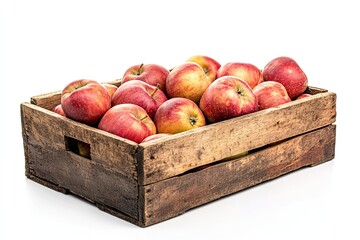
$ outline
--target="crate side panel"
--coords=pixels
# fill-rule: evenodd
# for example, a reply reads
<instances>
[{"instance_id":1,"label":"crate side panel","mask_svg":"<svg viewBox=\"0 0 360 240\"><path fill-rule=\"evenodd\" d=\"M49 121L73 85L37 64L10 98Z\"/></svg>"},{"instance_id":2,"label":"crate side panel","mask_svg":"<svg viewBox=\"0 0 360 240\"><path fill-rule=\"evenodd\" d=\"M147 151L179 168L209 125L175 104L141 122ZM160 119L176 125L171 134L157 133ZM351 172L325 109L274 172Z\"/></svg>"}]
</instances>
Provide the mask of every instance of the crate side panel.
<instances>
[{"instance_id":1,"label":"crate side panel","mask_svg":"<svg viewBox=\"0 0 360 240\"><path fill-rule=\"evenodd\" d=\"M29 175L42 179L70 192L87 200L114 208L127 215L138 220L138 188L137 181L125 177L117 172L94 163L85 158L72 153L72 152L38 146L29 144Z\"/></svg>"},{"instance_id":2,"label":"crate side panel","mask_svg":"<svg viewBox=\"0 0 360 240\"><path fill-rule=\"evenodd\" d=\"M191 169L254 149L316 129L320 128L335 122L336 116L336 94L329 92L317 94L302 100L296 101L273 108L264 110L251 114L210 125L190 131L178 134L169 139L157 141L156 143L141 144L143 153L141 165L143 172L139 175L141 185L145 185L166 179L183 173Z\"/></svg>"},{"instance_id":3,"label":"crate side panel","mask_svg":"<svg viewBox=\"0 0 360 240\"><path fill-rule=\"evenodd\" d=\"M22 104L21 109L25 155L26 175L31 179L37 178L66 190L91 201L114 208L127 215L135 219L138 219L138 189L135 158L127 147L133 148L132 152L136 150L135 146L129 145L100 132L95 131L90 127L76 123L32 104ZM65 144L64 136L73 136L84 141L89 141L95 154L90 160L67 150ZM103 149L99 148L105 154L97 153L97 145L103 146ZM97 154L102 157L97 159Z\"/></svg>"},{"instance_id":4,"label":"crate side panel","mask_svg":"<svg viewBox=\"0 0 360 240\"><path fill-rule=\"evenodd\" d=\"M86 143L90 144L90 149L91 161L95 162L120 173L129 178L133 179L137 179L136 161L135 154L137 148L137 144L118 138L113 135L89 126L71 120L52 112L37 106L25 103L21 105L22 112L23 130L24 138L28 144L37 145L35 146L51 147L55 149L66 150L66 142L65 137L70 137Z\"/></svg>"},{"instance_id":5,"label":"crate side panel","mask_svg":"<svg viewBox=\"0 0 360 240\"><path fill-rule=\"evenodd\" d=\"M144 220L144 225L150 225L178 215L192 208L206 203L235 192L274 178L305 166L315 165L330 160L334 158L335 144L335 126L331 125L326 127L295 137L246 156L238 159L217 164L209 167L197 172L186 174L142 187L144 202L144 215L139 217Z\"/></svg>"}]
</instances>

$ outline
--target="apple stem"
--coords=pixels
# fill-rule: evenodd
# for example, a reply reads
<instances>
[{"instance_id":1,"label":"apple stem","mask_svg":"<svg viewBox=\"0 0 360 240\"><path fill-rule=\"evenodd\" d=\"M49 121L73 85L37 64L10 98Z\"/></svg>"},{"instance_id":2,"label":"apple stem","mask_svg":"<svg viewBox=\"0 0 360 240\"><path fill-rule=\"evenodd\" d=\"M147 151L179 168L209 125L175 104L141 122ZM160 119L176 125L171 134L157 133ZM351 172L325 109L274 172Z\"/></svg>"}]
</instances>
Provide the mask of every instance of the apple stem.
<instances>
[{"instance_id":1,"label":"apple stem","mask_svg":"<svg viewBox=\"0 0 360 240\"><path fill-rule=\"evenodd\" d=\"M146 115L139 120L142 121L148 117L148 115Z\"/></svg>"},{"instance_id":2,"label":"apple stem","mask_svg":"<svg viewBox=\"0 0 360 240\"><path fill-rule=\"evenodd\" d=\"M158 83L154 91L150 94L152 98L154 95L158 90L160 85Z\"/></svg>"},{"instance_id":3,"label":"apple stem","mask_svg":"<svg viewBox=\"0 0 360 240\"><path fill-rule=\"evenodd\" d=\"M139 75L143 72L143 68L142 70L144 64L142 62L139 68L137 76L138 75Z\"/></svg>"}]
</instances>

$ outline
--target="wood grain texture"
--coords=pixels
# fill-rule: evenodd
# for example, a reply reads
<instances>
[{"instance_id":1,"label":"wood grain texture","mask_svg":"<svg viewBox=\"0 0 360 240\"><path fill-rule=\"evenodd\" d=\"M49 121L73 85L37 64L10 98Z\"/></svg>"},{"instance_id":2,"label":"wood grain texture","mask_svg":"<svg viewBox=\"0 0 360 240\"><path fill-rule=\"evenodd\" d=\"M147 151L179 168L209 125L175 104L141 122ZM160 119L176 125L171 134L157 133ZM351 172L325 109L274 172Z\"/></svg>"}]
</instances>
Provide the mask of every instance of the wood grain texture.
<instances>
[{"instance_id":1,"label":"wood grain texture","mask_svg":"<svg viewBox=\"0 0 360 240\"><path fill-rule=\"evenodd\" d=\"M140 215L140 220L146 226L157 223L164 220L178 215L192 208L260 183L277 177L305 166L316 165L334 158L335 144L335 125L331 125L326 127L298 136L238 159L224 162L211 166L200 171L170 178L159 182L141 187L142 196L139 203L143 203L144 215Z\"/></svg>"},{"instance_id":2,"label":"wood grain texture","mask_svg":"<svg viewBox=\"0 0 360 240\"><path fill-rule=\"evenodd\" d=\"M47 180L45 181L55 185L60 189L66 189L67 192L72 193L94 203L102 204L114 208L135 219L138 219L138 188L137 181L127 178L117 172L97 164L73 153L68 151L57 150L50 148L41 148L30 144L29 147L30 158L28 175L30 179L34 176L37 178Z\"/></svg>"},{"instance_id":3,"label":"wood grain texture","mask_svg":"<svg viewBox=\"0 0 360 240\"><path fill-rule=\"evenodd\" d=\"M61 101L61 91L56 91L58 92L55 92L44 94L39 95L31 97L30 101L32 105L33 104L39 106L45 109L50 110L52 111Z\"/></svg>"},{"instance_id":4,"label":"wood grain texture","mask_svg":"<svg viewBox=\"0 0 360 240\"><path fill-rule=\"evenodd\" d=\"M138 145L135 143L106 132L69 119L47 110L29 103L23 103L21 106L23 126L23 136L25 144L31 144L43 147L50 147L61 150L66 150L65 136L73 138L84 142L90 144L91 150L91 161L95 162L108 168L112 168L127 177L133 179L137 179L137 164L135 154Z\"/></svg>"},{"instance_id":5,"label":"wood grain texture","mask_svg":"<svg viewBox=\"0 0 360 240\"><path fill-rule=\"evenodd\" d=\"M141 144L138 154L139 170L139 179L140 185L145 185L163 180L183 173L191 169L214 162L250 150L254 149L328 125L336 121L336 94L329 92L323 92L304 99L284 104L278 107L272 108L213 124L207 126L181 133L165 139L161 139Z\"/></svg>"},{"instance_id":6,"label":"wood grain texture","mask_svg":"<svg viewBox=\"0 0 360 240\"><path fill-rule=\"evenodd\" d=\"M31 104L25 103L21 105L22 122L26 165L26 175L27 177L47 186L53 186L52 188L56 190L62 189L93 202L105 205L117 209L126 215L138 220L138 192L137 171L135 155L137 144L117 138L112 135L65 118L55 113ZM78 155L66 149L65 136L69 136L91 144L91 160Z\"/></svg>"},{"instance_id":7,"label":"wood grain texture","mask_svg":"<svg viewBox=\"0 0 360 240\"><path fill-rule=\"evenodd\" d=\"M192 208L271 179L305 166L314 166L334 158L335 140L335 125L330 125L336 121L336 94L319 88L309 87L306 91L313 96L272 108L171 136L165 139L139 144L61 116L51 111L60 101L60 92L45 94L33 97L30 103L21 103L21 115L25 160L26 177L60 192L74 194L94 203L100 209L142 227L154 224L178 215ZM69 151L68 138L90 144L90 160ZM225 161L224 159L251 150L255 152L243 157ZM212 164L204 170L198 167ZM114 84L119 85L118 79Z\"/></svg>"}]
</instances>

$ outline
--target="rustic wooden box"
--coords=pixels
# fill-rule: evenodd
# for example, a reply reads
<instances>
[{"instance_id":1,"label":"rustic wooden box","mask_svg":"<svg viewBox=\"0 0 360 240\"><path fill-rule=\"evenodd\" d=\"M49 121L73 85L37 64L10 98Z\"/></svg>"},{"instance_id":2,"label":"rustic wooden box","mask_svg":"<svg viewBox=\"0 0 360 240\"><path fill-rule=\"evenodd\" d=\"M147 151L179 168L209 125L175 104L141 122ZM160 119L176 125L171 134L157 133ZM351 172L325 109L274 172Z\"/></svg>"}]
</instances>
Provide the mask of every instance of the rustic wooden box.
<instances>
[{"instance_id":1,"label":"rustic wooden box","mask_svg":"<svg viewBox=\"0 0 360 240\"><path fill-rule=\"evenodd\" d=\"M31 103L21 103L21 109L26 175L30 179L63 193L71 193L92 202L100 209L142 227L154 224L181 214L190 209L235 192L274 178L305 166L313 166L334 158L335 140L336 94L319 88L310 87L306 90L313 96L272 108L171 136L167 138L140 144L135 143L100 130L63 117L51 111L60 101L60 92L31 97ZM91 146L90 158L83 157L72 151L70 146L72 141L83 141ZM236 159L236 155L248 150L248 155Z\"/></svg>"}]
</instances>

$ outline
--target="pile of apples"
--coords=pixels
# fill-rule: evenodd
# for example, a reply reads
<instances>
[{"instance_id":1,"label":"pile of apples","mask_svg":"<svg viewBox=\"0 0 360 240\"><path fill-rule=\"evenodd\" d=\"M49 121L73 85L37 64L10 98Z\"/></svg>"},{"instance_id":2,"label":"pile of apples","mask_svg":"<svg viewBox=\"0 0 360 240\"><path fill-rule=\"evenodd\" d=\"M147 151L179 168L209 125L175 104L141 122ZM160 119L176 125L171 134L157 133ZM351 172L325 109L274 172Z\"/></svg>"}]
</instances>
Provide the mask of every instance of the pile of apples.
<instances>
[{"instance_id":1,"label":"pile of apples","mask_svg":"<svg viewBox=\"0 0 360 240\"><path fill-rule=\"evenodd\" d=\"M304 93L308 84L306 75L296 62L291 58L282 56L272 60L261 70L251 63L232 62L221 65L211 57L200 55L196 55L170 70L156 64L144 64L132 66L126 70L122 78L120 87L91 80L83 79L71 82L62 91L60 104L53 111L69 118L120 136L138 143L149 141L189 130L261 110L277 106L310 95Z\"/></svg>"}]
</instances>

